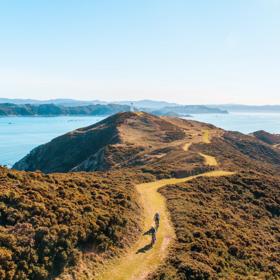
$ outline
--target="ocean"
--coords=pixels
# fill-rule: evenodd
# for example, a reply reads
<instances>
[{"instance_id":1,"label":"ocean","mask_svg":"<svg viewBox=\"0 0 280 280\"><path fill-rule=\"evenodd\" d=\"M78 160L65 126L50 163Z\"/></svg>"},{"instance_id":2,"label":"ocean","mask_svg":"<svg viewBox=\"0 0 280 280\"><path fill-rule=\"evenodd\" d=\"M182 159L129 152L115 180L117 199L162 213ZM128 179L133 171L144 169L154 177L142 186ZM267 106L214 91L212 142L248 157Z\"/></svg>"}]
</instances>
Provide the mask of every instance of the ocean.
<instances>
[{"instance_id":1,"label":"ocean","mask_svg":"<svg viewBox=\"0 0 280 280\"><path fill-rule=\"evenodd\" d=\"M49 141L58 136L78 128L88 126L99 121L104 118L98 117L73 117L64 116L60 117L0 117L0 165L6 165L10 167L34 148Z\"/></svg>"},{"instance_id":2,"label":"ocean","mask_svg":"<svg viewBox=\"0 0 280 280\"><path fill-rule=\"evenodd\" d=\"M58 136L75 129L93 124L103 119L105 117L82 117L65 116L61 117L4 117L0 118L0 165L5 165L10 167L17 161L23 157L35 147L45 143ZM209 123L227 130L238 131L244 133L250 133L259 130L265 130L272 133L280 133L280 114L271 114L267 113L263 114L259 113L232 113L224 115L218 114L197 114L192 117L186 119L191 119Z\"/></svg>"}]
</instances>

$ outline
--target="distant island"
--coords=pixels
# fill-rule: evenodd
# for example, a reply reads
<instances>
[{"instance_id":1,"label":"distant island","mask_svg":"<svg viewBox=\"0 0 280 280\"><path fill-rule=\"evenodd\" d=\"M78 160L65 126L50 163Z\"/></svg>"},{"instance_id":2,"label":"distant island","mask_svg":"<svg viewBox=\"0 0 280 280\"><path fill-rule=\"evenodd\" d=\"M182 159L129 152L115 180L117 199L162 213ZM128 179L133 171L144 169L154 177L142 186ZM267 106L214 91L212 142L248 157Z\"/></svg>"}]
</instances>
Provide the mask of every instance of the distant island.
<instances>
[{"instance_id":1,"label":"distant island","mask_svg":"<svg viewBox=\"0 0 280 280\"><path fill-rule=\"evenodd\" d=\"M52 104L43 104L39 105L25 104L21 105L6 103L0 105L0 116L52 116L75 115L86 115L103 116L110 115L121 112L129 111L130 107L126 105L110 104L103 105L101 104L82 106L69 107Z\"/></svg>"},{"instance_id":2,"label":"distant island","mask_svg":"<svg viewBox=\"0 0 280 280\"><path fill-rule=\"evenodd\" d=\"M202 105L189 105L181 106L177 105L177 106L164 107L155 111L152 111L153 114L158 115L172 115L171 111L172 112L176 113L179 116L188 116L191 114L225 114L229 113L225 110L222 110L218 108L212 108Z\"/></svg>"},{"instance_id":3,"label":"distant island","mask_svg":"<svg viewBox=\"0 0 280 280\"><path fill-rule=\"evenodd\" d=\"M18 99L0 98L0 105L7 103L11 104L22 105L30 104L31 105L40 105L53 104L58 106L71 107L80 107L94 105L108 105L113 104L118 105L129 106L129 107L133 106L139 110L139 111L143 111L153 113L157 115L163 113L169 115L177 115L209 113L229 113L233 112L256 113L280 113L280 105L253 105L231 104L225 104L187 105L163 101L155 100L150 100L146 99L135 101L130 100L122 101L116 101L108 102L100 100L86 100L64 99L51 99L47 100L25 99Z\"/></svg>"},{"instance_id":4,"label":"distant island","mask_svg":"<svg viewBox=\"0 0 280 280\"><path fill-rule=\"evenodd\" d=\"M155 115L162 116L187 117L190 117L190 114L200 114L207 113L224 114L228 112L217 108L211 108L201 105L192 105L182 106L178 105L174 106L167 106L156 108L155 103L153 103L155 107L150 107L144 108L135 106L135 104L128 105L124 104L100 104L78 105L74 106L75 103L68 100L68 107L62 101L58 104L52 103L42 104L38 103L28 104L22 104L18 101L19 104L11 103L0 103L0 116L65 116L69 115L74 116L106 116L122 112L127 112L132 110L147 112ZM158 103L162 105L167 105L164 103Z\"/></svg>"},{"instance_id":5,"label":"distant island","mask_svg":"<svg viewBox=\"0 0 280 280\"><path fill-rule=\"evenodd\" d=\"M225 110L229 112L244 113L280 113L280 105L252 105L232 104L223 104L221 105L207 105L208 107L213 108L218 108L222 110Z\"/></svg>"}]
</instances>

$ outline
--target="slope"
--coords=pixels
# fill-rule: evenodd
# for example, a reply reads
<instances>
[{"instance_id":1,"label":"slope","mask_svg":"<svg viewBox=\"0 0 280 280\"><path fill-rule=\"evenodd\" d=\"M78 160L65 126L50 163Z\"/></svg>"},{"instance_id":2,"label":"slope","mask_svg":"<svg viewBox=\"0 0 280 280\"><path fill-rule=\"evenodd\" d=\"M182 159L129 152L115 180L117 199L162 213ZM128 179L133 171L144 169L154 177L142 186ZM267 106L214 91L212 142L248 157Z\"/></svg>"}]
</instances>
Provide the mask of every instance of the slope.
<instances>
[{"instance_id":1,"label":"slope","mask_svg":"<svg viewBox=\"0 0 280 280\"><path fill-rule=\"evenodd\" d=\"M111 169L131 166L151 164L158 161L159 157L164 157L165 161L170 159L169 154L177 150L182 150L178 147L188 140L194 141L194 138L199 138L198 134L202 130L208 128L208 125L199 123L172 118L157 117L146 113L132 113L128 112L114 115L94 125L76 130L56 138L50 142L40 146L31 151L28 155L14 165L14 169L29 171L40 170L47 173L58 172L107 170ZM212 126L212 130L219 130L214 128ZM175 152L175 156L180 154Z\"/></svg>"},{"instance_id":2,"label":"slope","mask_svg":"<svg viewBox=\"0 0 280 280\"><path fill-rule=\"evenodd\" d=\"M161 223L157 235L157 241L153 249L150 245L150 237L142 236L137 242L129 251L129 252L119 259L107 266L105 271L101 271L95 278L97 280L105 280L111 278L119 280L145 279L150 274L154 272L167 256L170 243L173 242L176 237L174 231L173 226L170 220L164 197L157 191L161 188L167 185L187 182L200 177L217 177L233 175L233 172L217 171L213 171L205 174L179 179L165 179L150 183L140 184L135 187L141 196L141 200L144 211L144 228L148 231L153 223L152 219L153 219L152 213L160 212L161 218Z\"/></svg>"},{"instance_id":3,"label":"slope","mask_svg":"<svg viewBox=\"0 0 280 280\"><path fill-rule=\"evenodd\" d=\"M168 254L171 243L176 239L173 226L170 220L165 199L158 191L161 188L168 185L188 182L200 177L214 177L229 176L234 174L233 172L219 171L214 171L206 173L179 179L174 178L159 180L154 182L137 185L136 188L141 197L141 201L144 212L144 227L147 231L153 224L153 218L152 214L157 212L160 213L161 219L160 227L157 233L157 241L154 247L151 246L149 238L142 236L134 246L121 258L113 262L103 271L96 275L96 280L105 280L112 277L116 280L146 279L148 275L150 275L161 265ZM204 143L211 143L209 130L205 130L201 139ZM216 158L204 155L205 158L208 164L212 164L217 165ZM188 150L192 143L183 144L183 150Z\"/></svg>"}]
</instances>

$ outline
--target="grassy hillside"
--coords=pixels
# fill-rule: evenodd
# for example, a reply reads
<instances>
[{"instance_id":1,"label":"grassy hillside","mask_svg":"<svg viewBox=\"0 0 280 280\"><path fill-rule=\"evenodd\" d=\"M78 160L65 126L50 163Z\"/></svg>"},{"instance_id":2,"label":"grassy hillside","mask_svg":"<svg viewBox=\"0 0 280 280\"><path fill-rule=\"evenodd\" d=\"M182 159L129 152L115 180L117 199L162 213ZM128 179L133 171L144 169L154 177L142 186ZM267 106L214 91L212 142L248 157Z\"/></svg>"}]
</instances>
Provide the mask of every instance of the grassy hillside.
<instances>
[{"instance_id":1,"label":"grassy hillside","mask_svg":"<svg viewBox=\"0 0 280 280\"><path fill-rule=\"evenodd\" d=\"M272 134L262 130L261 131L257 131L252 134L253 136L267 144L271 145L275 145L280 144L280 135L278 134Z\"/></svg>"},{"instance_id":2,"label":"grassy hillside","mask_svg":"<svg viewBox=\"0 0 280 280\"><path fill-rule=\"evenodd\" d=\"M132 177L136 181L142 179L135 174L114 172L110 173L95 174L85 173L45 175L41 173L29 173L13 171L1 168L0 175L0 279L6 280L17 279L50 279L62 272L65 267L74 265L78 262L81 252L92 249L99 254L105 252L115 255L126 245L130 243L139 232L139 224L141 220L140 209L137 203L137 198L133 188Z\"/></svg>"},{"instance_id":3,"label":"grassy hillside","mask_svg":"<svg viewBox=\"0 0 280 280\"><path fill-rule=\"evenodd\" d=\"M150 279L167 280L192 279L196 280L213 279L280 279L280 257L279 253L280 231L280 149L252 136L234 132L228 132L207 124L175 118L159 117L140 112L117 114L97 124L71 132L37 148L15 166L20 169L34 170L40 169L46 172L65 171L84 171L103 170L103 172L89 173L83 172L45 175L40 173L10 171L2 167L0 175L0 221L1 279L50 279L64 271L61 279L92 279L83 269L88 265L92 275L103 262L106 271L106 259L121 254L141 233L141 210L134 186L137 182L150 181L163 178L180 178L215 170L233 171L236 175L222 178L198 178L187 183L164 187L159 191L165 196L176 234L170 253L156 273ZM150 219L154 213L146 213ZM81 263L81 252L85 261Z\"/></svg>"},{"instance_id":4,"label":"grassy hillside","mask_svg":"<svg viewBox=\"0 0 280 280\"><path fill-rule=\"evenodd\" d=\"M58 172L107 170L125 167L146 166L152 166L156 169L158 165L164 166L168 163L171 167L175 162L180 169L184 168L188 169L188 163L197 163L197 154L190 151L182 156L182 148L188 141L199 141L203 134L203 130L211 128L214 134L220 132L220 130L206 124L174 118L157 117L146 113L131 113L127 112L114 115L94 125L78 129L56 138L44 145L37 147L21 160L14 165L14 169L32 171L40 170L47 173ZM188 156L188 160L184 159Z\"/></svg>"},{"instance_id":5,"label":"grassy hillside","mask_svg":"<svg viewBox=\"0 0 280 280\"><path fill-rule=\"evenodd\" d=\"M217 158L223 168L228 170L237 171L247 170L248 171L255 170L265 174L277 174L280 170L280 151L267 144L264 143L250 136L235 132L227 132L225 131L222 136L213 138L210 144L200 143L191 146L191 150L208 154Z\"/></svg>"},{"instance_id":6,"label":"grassy hillside","mask_svg":"<svg viewBox=\"0 0 280 280\"><path fill-rule=\"evenodd\" d=\"M192 181L187 184L180 184L164 188L160 191L166 198L171 217L174 224L178 241L174 245L167 261L151 279L280 279L280 249L279 245L280 239L280 177L265 177L259 173L240 173L232 177L216 178L200 178Z\"/></svg>"}]
</instances>

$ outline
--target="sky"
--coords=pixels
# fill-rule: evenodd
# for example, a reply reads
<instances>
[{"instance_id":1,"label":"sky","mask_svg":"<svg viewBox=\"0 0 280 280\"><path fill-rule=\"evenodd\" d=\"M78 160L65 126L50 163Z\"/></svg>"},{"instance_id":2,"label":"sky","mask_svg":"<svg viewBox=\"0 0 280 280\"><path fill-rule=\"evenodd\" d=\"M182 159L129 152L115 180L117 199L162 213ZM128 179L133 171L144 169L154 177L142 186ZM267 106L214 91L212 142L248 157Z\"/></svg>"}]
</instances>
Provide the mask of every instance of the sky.
<instances>
[{"instance_id":1,"label":"sky","mask_svg":"<svg viewBox=\"0 0 280 280\"><path fill-rule=\"evenodd\" d=\"M162 100L187 104L212 104L233 103L256 104L280 104L280 0L116 0L24 0L0 0L0 97L44 99L57 98L70 98L86 100L104 100L108 101L149 99Z\"/></svg>"}]
</instances>

